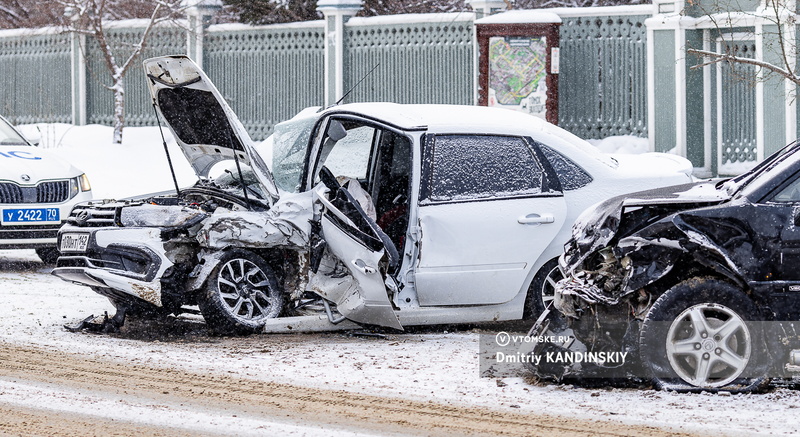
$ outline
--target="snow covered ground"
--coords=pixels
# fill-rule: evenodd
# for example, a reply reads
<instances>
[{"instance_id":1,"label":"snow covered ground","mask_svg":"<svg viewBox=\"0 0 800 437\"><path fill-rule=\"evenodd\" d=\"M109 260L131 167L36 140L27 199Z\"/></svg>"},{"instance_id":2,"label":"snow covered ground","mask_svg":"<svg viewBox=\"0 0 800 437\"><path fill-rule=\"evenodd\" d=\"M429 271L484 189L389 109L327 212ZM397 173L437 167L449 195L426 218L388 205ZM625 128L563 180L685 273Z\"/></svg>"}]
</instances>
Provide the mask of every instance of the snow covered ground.
<instances>
[{"instance_id":1,"label":"snow covered ground","mask_svg":"<svg viewBox=\"0 0 800 437\"><path fill-rule=\"evenodd\" d=\"M244 378L405 399L430 400L450 405L468 405L508 411L529 412L661 427L677 431L727 435L777 434L790 435L800 433L800 423L788 418L800 402L800 391L776 389L764 394L740 395L680 394L634 389L591 389L551 384L530 384L521 368L518 377L496 379L479 377L479 333L493 333L498 327L487 326L479 330L457 329L453 332L433 329L404 334L389 334L386 339L354 336L345 333L274 335L258 335L245 338L210 337L191 319L176 320L173 329L191 334L142 332L146 327L133 327L119 335L74 334L62 329L63 324L76 322L91 313L113 312L113 308L106 300L85 287L69 284L48 274L49 269L39 262L32 250L0 251L0 330L0 342L27 345L136 365L186 369L203 374L221 373ZM104 411L107 400L83 393L58 391L53 394L59 401L48 401L49 392L27 385L0 381L0 402L22 402L30 395L52 409L88 411L105 418L123 419L146 413L136 404ZM234 423L212 421L209 417L199 415L192 420L209 421L204 430L220 430ZM159 405L160 414L179 414L179 406Z\"/></svg>"},{"instance_id":2,"label":"snow covered ground","mask_svg":"<svg viewBox=\"0 0 800 437\"><path fill-rule=\"evenodd\" d=\"M64 124L19 125L20 130L29 138L40 137L40 146L70 162L88 175L95 198L120 198L175 189L167 161L160 132L157 127L128 127L124 129L123 145L112 144L113 128L99 125L76 126ZM181 187L195 183L196 178L194 172L175 142L168 129L164 129L164 134L167 141L169 153L175 168L178 183Z\"/></svg>"}]
</instances>

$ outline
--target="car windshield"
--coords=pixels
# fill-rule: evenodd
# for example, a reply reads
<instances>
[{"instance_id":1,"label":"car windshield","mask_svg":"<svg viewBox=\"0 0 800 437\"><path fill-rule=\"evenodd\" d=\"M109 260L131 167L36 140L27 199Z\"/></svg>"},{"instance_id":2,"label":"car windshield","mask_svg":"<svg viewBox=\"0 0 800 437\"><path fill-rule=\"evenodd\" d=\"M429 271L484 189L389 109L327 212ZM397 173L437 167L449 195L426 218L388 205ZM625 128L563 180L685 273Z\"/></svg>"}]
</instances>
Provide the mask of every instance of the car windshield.
<instances>
[{"instance_id":1,"label":"car windshield","mask_svg":"<svg viewBox=\"0 0 800 437\"><path fill-rule=\"evenodd\" d=\"M271 168L276 185L281 190L288 192L299 192L306 155L307 147L310 141L310 136L314 125L319 117L315 114L312 116L293 119L276 125L274 133L263 143L259 147L259 151L265 156L271 156ZM270 154L269 147L272 149Z\"/></svg>"},{"instance_id":2,"label":"car windshield","mask_svg":"<svg viewBox=\"0 0 800 437\"><path fill-rule=\"evenodd\" d=\"M772 175L782 170L784 166L783 164L792 161L790 158L797 154L800 149L800 142L796 142L788 145L771 155L752 169L740 175L722 182L716 188L724 190L731 196L735 195L749 186L755 186L760 185L759 181L766 181L772 178Z\"/></svg>"},{"instance_id":3,"label":"car windshield","mask_svg":"<svg viewBox=\"0 0 800 437\"><path fill-rule=\"evenodd\" d=\"M3 119L0 119L0 145L27 145L29 144L8 122Z\"/></svg>"}]
</instances>

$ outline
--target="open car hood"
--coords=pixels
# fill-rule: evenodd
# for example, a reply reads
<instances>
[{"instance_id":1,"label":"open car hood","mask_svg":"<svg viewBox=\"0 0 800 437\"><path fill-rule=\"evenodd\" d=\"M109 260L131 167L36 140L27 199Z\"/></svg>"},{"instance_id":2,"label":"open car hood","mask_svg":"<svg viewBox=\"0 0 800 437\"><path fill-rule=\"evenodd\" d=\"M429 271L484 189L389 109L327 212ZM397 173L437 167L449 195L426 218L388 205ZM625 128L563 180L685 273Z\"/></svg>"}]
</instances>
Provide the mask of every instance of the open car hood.
<instances>
[{"instance_id":1,"label":"open car hood","mask_svg":"<svg viewBox=\"0 0 800 437\"><path fill-rule=\"evenodd\" d=\"M187 159L199 177L207 178L212 167L218 162L238 158L239 162L250 166L271 197L270 205L278 198L278 192L271 173L261 157L256 151L252 140L241 123L220 93L202 70L191 59L184 55L174 55L147 59L143 62L149 89L155 105L173 134Z\"/></svg>"}]
</instances>

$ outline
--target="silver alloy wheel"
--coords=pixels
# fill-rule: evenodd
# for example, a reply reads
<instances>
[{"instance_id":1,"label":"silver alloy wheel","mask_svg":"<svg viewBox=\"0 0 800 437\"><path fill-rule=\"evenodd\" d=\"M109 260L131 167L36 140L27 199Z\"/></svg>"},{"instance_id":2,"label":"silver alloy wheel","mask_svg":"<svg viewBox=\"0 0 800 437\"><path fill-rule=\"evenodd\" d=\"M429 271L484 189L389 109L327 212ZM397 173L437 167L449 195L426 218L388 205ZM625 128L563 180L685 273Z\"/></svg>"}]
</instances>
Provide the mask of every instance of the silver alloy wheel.
<instances>
[{"instance_id":1,"label":"silver alloy wheel","mask_svg":"<svg viewBox=\"0 0 800 437\"><path fill-rule=\"evenodd\" d=\"M543 283L540 292L543 305L544 308L547 308L550 303L554 300L555 289L556 283L563 279L561 272L557 265L548 272Z\"/></svg>"},{"instance_id":2,"label":"silver alloy wheel","mask_svg":"<svg viewBox=\"0 0 800 437\"><path fill-rule=\"evenodd\" d=\"M702 303L686 309L671 323L666 340L666 354L672 368L680 378L687 383L697 387L713 388L725 386L740 377L750 360L752 349L752 338L748 327L745 322L736 312L722 305L710 303Z\"/></svg>"},{"instance_id":3,"label":"silver alloy wheel","mask_svg":"<svg viewBox=\"0 0 800 437\"><path fill-rule=\"evenodd\" d=\"M281 301L277 290L272 289L268 278L264 271L258 266L249 260L240 258L235 258L225 263L221 268L217 280L219 294L224 310L234 317L241 320L257 322L265 319L277 317L281 309Z\"/></svg>"}]
</instances>

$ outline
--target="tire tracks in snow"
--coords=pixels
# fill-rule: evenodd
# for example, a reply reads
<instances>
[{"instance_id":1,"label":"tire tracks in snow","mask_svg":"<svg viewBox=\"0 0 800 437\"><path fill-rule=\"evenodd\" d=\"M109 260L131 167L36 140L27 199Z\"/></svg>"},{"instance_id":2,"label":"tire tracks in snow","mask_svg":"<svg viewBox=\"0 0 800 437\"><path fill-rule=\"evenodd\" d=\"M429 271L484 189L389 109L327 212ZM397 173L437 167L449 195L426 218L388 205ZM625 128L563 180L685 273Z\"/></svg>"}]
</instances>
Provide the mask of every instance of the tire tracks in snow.
<instances>
[{"instance_id":1,"label":"tire tracks in snow","mask_svg":"<svg viewBox=\"0 0 800 437\"><path fill-rule=\"evenodd\" d=\"M168 404L199 411L211 411L227 417L252 417L298 424L312 424L321 431L332 430L386 434L437 435L493 435L516 436L545 435L552 436L587 435L615 436L620 435L664 436L685 435L675 431L642 425L631 425L610 421L593 421L565 416L538 415L380 396L254 380L226 375L223 368L213 374L192 372L177 368L163 368L117 362L62 352L0 342L0 379L44 385L83 393L94 393L128 402ZM65 420L74 422L76 434L85 434L78 429L86 420L108 421L100 411L76 415L71 413L55 414L49 423L46 414L40 414L21 406L20 411L33 417L27 424L39 423L31 435L57 435L47 431L65 415ZM114 421L113 430L131 427L129 433L139 435L165 435L159 428L138 423ZM0 404L0 421L7 424L5 419L13 409L7 404ZM26 434L23 428L4 429L0 426L0 431ZM166 434L178 435L180 430L173 429Z\"/></svg>"}]
</instances>

